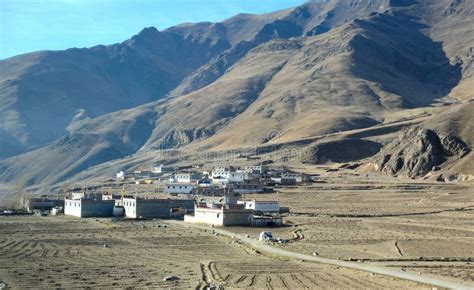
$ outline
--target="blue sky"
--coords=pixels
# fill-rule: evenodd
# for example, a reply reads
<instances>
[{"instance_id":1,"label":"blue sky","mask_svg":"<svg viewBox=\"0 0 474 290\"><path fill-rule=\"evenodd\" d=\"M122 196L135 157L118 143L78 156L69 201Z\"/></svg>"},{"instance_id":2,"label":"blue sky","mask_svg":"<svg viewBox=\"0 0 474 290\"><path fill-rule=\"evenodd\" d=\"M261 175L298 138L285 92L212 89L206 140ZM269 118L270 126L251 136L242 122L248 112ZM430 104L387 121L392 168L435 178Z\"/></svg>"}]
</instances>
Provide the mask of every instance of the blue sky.
<instances>
[{"instance_id":1,"label":"blue sky","mask_svg":"<svg viewBox=\"0 0 474 290\"><path fill-rule=\"evenodd\" d=\"M152 26L162 29L184 22L219 21L240 13L263 13L299 5L306 0L0 0L0 59L23 53L44 49L53 50L64 49L72 47L88 47L100 44L108 44L120 42L139 32L142 28Z\"/></svg>"}]
</instances>

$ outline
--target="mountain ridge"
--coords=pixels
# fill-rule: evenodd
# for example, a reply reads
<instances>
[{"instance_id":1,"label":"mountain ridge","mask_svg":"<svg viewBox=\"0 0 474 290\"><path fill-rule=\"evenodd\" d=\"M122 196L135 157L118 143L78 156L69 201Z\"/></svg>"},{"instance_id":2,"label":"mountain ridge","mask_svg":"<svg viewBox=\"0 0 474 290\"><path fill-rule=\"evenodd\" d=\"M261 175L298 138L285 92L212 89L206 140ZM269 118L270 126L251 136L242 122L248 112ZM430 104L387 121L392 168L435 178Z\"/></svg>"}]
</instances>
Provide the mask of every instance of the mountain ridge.
<instances>
[{"instance_id":1,"label":"mountain ridge","mask_svg":"<svg viewBox=\"0 0 474 290\"><path fill-rule=\"evenodd\" d=\"M131 161L162 150L181 150L186 153L262 146L302 140L316 136L329 136L334 133L382 126L392 119L398 120L410 110L432 111L435 107L468 100L472 97L472 52L474 40L474 24L465 21L465 16L473 15L474 4L467 1L401 0L331 0L310 2L297 7L260 15L238 15L218 23L183 24L160 31L155 28L146 28L130 39L119 44L58 52L37 52L0 61L0 118L0 182L9 184L20 179L27 185L50 185L72 179L92 168L124 158ZM384 145L384 141L366 141L359 144L372 144L370 152ZM342 147L359 141L333 143ZM454 30L464 37L456 37L448 32ZM462 162L471 157L468 153Z\"/></svg>"}]
</instances>

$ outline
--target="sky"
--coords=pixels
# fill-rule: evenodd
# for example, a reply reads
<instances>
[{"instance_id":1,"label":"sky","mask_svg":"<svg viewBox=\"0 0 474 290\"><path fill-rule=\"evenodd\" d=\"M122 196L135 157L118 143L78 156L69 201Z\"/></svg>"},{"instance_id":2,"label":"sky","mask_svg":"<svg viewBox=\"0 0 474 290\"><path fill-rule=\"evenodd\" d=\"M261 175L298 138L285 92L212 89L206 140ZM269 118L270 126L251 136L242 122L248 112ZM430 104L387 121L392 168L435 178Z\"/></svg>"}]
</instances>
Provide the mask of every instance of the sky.
<instances>
[{"instance_id":1,"label":"sky","mask_svg":"<svg viewBox=\"0 0 474 290\"><path fill-rule=\"evenodd\" d=\"M307 0L0 0L0 59L37 50L57 50L75 47L88 47L100 44L110 44L123 41L138 33L142 28L153 26L160 30L183 22L218 21L228 18L239 13L263 13L300 5Z\"/></svg>"}]
</instances>

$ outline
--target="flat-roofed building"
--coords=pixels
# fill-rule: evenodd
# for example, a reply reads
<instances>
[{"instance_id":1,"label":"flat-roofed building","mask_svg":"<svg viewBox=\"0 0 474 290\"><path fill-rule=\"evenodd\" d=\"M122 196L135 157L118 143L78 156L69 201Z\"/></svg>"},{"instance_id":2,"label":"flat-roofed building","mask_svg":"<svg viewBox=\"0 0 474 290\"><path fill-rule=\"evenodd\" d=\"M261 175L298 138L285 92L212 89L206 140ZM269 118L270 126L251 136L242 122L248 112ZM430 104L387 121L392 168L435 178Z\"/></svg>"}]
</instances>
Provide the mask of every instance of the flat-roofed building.
<instances>
[{"instance_id":1,"label":"flat-roofed building","mask_svg":"<svg viewBox=\"0 0 474 290\"><path fill-rule=\"evenodd\" d=\"M202 175L198 173L186 172L180 172L182 173L177 173L173 175L170 179L170 182L173 183L198 183L200 179L201 181Z\"/></svg>"},{"instance_id":2,"label":"flat-roofed building","mask_svg":"<svg viewBox=\"0 0 474 290\"><path fill-rule=\"evenodd\" d=\"M245 179L243 182L237 183L236 182L233 186L235 192L240 193L259 193L264 191L265 184L260 181L261 180L257 178L255 179Z\"/></svg>"},{"instance_id":3,"label":"flat-roofed building","mask_svg":"<svg viewBox=\"0 0 474 290\"><path fill-rule=\"evenodd\" d=\"M194 211L194 216L188 215L185 216L185 222L196 223L200 223L219 226L246 226L252 224L252 215L253 211L245 209L244 206L237 206L230 208L223 205L205 206L203 205L199 206L197 205Z\"/></svg>"},{"instance_id":4,"label":"flat-roofed building","mask_svg":"<svg viewBox=\"0 0 474 290\"><path fill-rule=\"evenodd\" d=\"M172 194L189 194L193 193L193 192L197 186L197 184L185 183L169 183L165 185L165 192Z\"/></svg>"},{"instance_id":5,"label":"flat-roofed building","mask_svg":"<svg viewBox=\"0 0 474 290\"><path fill-rule=\"evenodd\" d=\"M264 174L268 172L268 166L264 165L253 165L251 166L245 166L244 171L248 173L253 173L260 174L260 175Z\"/></svg>"},{"instance_id":6,"label":"flat-roofed building","mask_svg":"<svg viewBox=\"0 0 474 290\"><path fill-rule=\"evenodd\" d=\"M65 199L64 204L64 214L79 217L113 217L113 209L115 205L115 200L89 199Z\"/></svg>"},{"instance_id":7,"label":"flat-roofed building","mask_svg":"<svg viewBox=\"0 0 474 290\"><path fill-rule=\"evenodd\" d=\"M64 200L63 198L59 199L59 197L52 197L44 196L42 197L32 198L26 201L25 208L30 212L36 210L46 211L47 210L51 210L56 207L63 207L64 205Z\"/></svg>"},{"instance_id":8,"label":"flat-roofed building","mask_svg":"<svg viewBox=\"0 0 474 290\"><path fill-rule=\"evenodd\" d=\"M129 197L127 198L123 198L123 206L125 210L125 216L128 218L170 218L182 216L187 212L194 212L194 199L157 199L149 198Z\"/></svg>"},{"instance_id":9,"label":"flat-roofed building","mask_svg":"<svg viewBox=\"0 0 474 290\"><path fill-rule=\"evenodd\" d=\"M246 209L250 209L256 211L254 212L269 213L279 213L280 211L280 205L278 201L268 201L248 200L244 201L240 200L239 202L238 200L238 204L242 204L244 205Z\"/></svg>"}]
</instances>

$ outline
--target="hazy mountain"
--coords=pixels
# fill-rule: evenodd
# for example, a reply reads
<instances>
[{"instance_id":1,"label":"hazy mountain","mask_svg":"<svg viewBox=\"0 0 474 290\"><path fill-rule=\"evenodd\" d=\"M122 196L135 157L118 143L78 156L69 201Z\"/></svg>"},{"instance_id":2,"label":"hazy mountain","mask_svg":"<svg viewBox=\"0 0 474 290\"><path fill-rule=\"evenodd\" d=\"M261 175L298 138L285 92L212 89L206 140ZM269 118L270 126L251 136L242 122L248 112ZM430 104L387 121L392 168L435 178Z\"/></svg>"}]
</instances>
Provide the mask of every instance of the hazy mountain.
<instances>
[{"instance_id":1,"label":"hazy mountain","mask_svg":"<svg viewBox=\"0 0 474 290\"><path fill-rule=\"evenodd\" d=\"M129 163L162 148L179 148L184 152L192 152L280 144L341 132L381 126L402 120L412 110L432 111L432 106L454 98L465 101L473 97L474 85L473 55L474 43L473 2L465 0L333 0L309 2L298 7L261 15L241 14L218 23L182 24L160 32L153 28L148 28L121 44L80 49L31 53L0 61L0 159L0 182L11 183L20 179L27 184L51 184L70 178L95 166L125 157ZM470 114L472 106L465 105L462 117L450 112L452 105L439 108L448 121L426 121L420 128L387 134L385 141L355 140L313 146L321 154L332 148L342 151L345 145L367 147L365 152L358 151L333 161L374 157L374 163L381 162L385 155L413 152L413 166L381 165L384 172L414 176L424 175L434 166L444 166L452 173L474 174L471 167L463 165L470 157L471 139L464 129L451 129L451 123ZM444 149L442 143L444 137L467 145L451 164L442 156L434 162L420 163L420 159L430 159ZM433 150L420 152L405 141L418 136L423 140L435 140ZM381 147L395 138L402 138L396 145ZM315 160L325 159L319 155Z\"/></svg>"}]
</instances>

